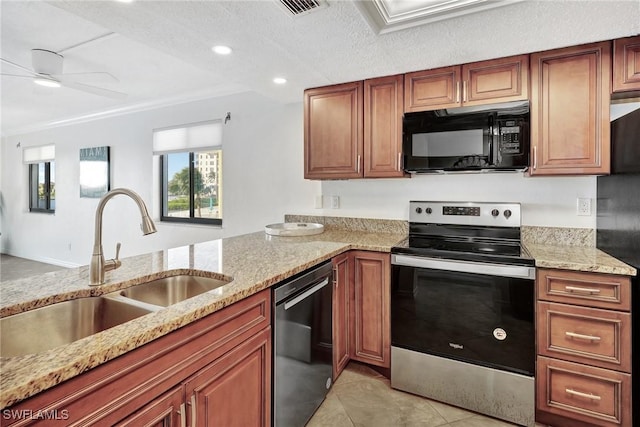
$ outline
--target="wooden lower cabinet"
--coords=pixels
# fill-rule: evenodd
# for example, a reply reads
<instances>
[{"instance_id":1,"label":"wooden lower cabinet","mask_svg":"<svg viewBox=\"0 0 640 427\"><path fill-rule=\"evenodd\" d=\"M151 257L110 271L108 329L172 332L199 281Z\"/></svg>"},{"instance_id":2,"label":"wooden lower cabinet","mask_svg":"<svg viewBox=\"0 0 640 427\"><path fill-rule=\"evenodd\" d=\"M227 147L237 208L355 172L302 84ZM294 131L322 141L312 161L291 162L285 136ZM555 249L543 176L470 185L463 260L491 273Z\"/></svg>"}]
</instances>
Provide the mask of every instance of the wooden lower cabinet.
<instances>
[{"instance_id":1,"label":"wooden lower cabinet","mask_svg":"<svg viewBox=\"0 0 640 427\"><path fill-rule=\"evenodd\" d=\"M632 370L631 340L632 338L630 280L627 276L538 268L536 275L537 300L536 307L537 351L536 376L536 422L547 425L561 427L613 426L628 427L633 426L631 398Z\"/></svg>"},{"instance_id":2,"label":"wooden lower cabinet","mask_svg":"<svg viewBox=\"0 0 640 427\"><path fill-rule=\"evenodd\" d=\"M186 425L186 409L184 401L184 392L183 387L178 387L155 399L123 420L115 424L116 427L170 427L182 425Z\"/></svg>"},{"instance_id":3,"label":"wooden lower cabinet","mask_svg":"<svg viewBox=\"0 0 640 427\"><path fill-rule=\"evenodd\" d=\"M194 420L202 421L197 425L237 425L268 426L271 422L271 291L267 289L194 322L32 397L3 410L0 425L5 426L162 426L194 425ZM31 414L58 416L55 420L35 417Z\"/></svg>"},{"instance_id":4,"label":"wooden lower cabinet","mask_svg":"<svg viewBox=\"0 0 640 427\"><path fill-rule=\"evenodd\" d=\"M544 357L538 357L537 366L537 410L536 421L557 426L579 425L586 426L592 425L603 426L622 426L631 427L631 375L615 371ZM566 418L554 418L553 415L560 417Z\"/></svg>"},{"instance_id":5,"label":"wooden lower cabinet","mask_svg":"<svg viewBox=\"0 0 640 427\"><path fill-rule=\"evenodd\" d=\"M351 265L348 252L335 257L332 261L334 270L333 275L334 284L333 305L333 379L336 380L349 361L350 354L349 337L349 292L351 288L350 281Z\"/></svg>"},{"instance_id":6,"label":"wooden lower cabinet","mask_svg":"<svg viewBox=\"0 0 640 427\"><path fill-rule=\"evenodd\" d=\"M270 427L271 419L271 362L271 331L267 328L211 364L186 382L186 390L189 425L236 426Z\"/></svg>"},{"instance_id":7,"label":"wooden lower cabinet","mask_svg":"<svg viewBox=\"0 0 640 427\"><path fill-rule=\"evenodd\" d=\"M350 355L351 359L386 368L390 368L390 254L384 253L361 251L355 251L351 253L353 261L353 285L350 299L351 325L351 338Z\"/></svg>"},{"instance_id":8,"label":"wooden lower cabinet","mask_svg":"<svg viewBox=\"0 0 640 427\"><path fill-rule=\"evenodd\" d=\"M333 261L334 270L333 341L334 381L338 377L349 361L353 360L385 368L390 368L390 254L366 251L351 251L335 257Z\"/></svg>"}]
</instances>

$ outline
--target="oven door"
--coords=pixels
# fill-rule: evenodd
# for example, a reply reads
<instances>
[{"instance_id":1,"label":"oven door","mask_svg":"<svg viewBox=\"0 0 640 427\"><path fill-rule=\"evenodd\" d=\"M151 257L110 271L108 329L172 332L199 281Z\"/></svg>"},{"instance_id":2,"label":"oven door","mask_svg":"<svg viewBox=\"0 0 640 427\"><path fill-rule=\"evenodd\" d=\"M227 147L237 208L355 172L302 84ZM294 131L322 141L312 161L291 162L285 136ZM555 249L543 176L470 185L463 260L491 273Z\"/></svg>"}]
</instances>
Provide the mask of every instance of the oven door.
<instances>
[{"instance_id":1,"label":"oven door","mask_svg":"<svg viewBox=\"0 0 640 427\"><path fill-rule=\"evenodd\" d=\"M391 322L392 346L526 375L533 376L535 361L534 315L534 267L501 265L446 260L395 254L392 258Z\"/></svg>"}]
</instances>

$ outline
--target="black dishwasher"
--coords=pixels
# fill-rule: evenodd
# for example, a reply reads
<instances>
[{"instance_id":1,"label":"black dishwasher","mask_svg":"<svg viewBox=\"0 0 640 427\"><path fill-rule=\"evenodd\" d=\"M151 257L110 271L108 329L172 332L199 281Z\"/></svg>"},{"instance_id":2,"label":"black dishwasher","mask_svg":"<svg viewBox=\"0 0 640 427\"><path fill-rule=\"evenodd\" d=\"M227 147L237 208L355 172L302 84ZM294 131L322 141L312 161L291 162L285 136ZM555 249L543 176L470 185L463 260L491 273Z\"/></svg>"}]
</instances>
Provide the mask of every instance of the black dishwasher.
<instances>
[{"instance_id":1,"label":"black dishwasher","mask_svg":"<svg viewBox=\"0 0 640 427\"><path fill-rule=\"evenodd\" d=\"M303 272L275 287L273 291L274 317L273 339L274 345L273 418L275 427L303 427L323 401L332 383L332 317L333 271L331 262L326 262Z\"/></svg>"}]
</instances>

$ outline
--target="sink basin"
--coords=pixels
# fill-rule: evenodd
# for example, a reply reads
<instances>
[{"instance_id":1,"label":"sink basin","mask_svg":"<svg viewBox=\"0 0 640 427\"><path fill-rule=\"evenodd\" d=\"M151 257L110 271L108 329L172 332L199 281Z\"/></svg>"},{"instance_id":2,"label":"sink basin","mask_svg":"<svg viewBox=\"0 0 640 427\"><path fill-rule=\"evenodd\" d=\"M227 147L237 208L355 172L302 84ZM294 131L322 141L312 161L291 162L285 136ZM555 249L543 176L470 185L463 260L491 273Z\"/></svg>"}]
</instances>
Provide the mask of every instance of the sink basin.
<instances>
[{"instance_id":1,"label":"sink basin","mask_svg":"<svg viewBox=\"0 0 640 427\"><path fill-rule=\"evenodd\" d=\"M131 299L158 306L166 307L203 293L220 287L228 283L231 280L226 280L213 278L188 275L178 275L154 280L119 291L120 295Z\"/></svg>"},{"instance_id":2,"label":"sink basin","mask_svg":"<svg viewBox=\"0 0 640 427\"><path fill-rule=\"evenodd\" d=\"M0 357L13 357L42 352L59 346L64 345L105 330L141 316L152 311L147 308L119 301L116 297L104 296L100 297L89 297L61 302L22 313L0 318Z\"/></svg>"}]
</instances>

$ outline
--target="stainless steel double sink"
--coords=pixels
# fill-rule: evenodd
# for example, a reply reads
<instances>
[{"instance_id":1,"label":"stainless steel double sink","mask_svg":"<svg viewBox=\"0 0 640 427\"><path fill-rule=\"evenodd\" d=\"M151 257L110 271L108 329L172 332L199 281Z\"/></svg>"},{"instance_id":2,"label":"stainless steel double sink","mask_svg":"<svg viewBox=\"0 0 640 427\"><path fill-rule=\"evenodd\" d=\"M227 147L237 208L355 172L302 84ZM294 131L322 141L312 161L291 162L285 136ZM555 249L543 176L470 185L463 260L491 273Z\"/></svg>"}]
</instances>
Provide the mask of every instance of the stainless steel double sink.
<instances>
[{"instance_id":1,"label":"stainless steel double sink","mask_svg":"<svg viewBox=\"0 0 640 427\"><path fill-rule=\"evenodd\" d=\"M176 275L147 282L97 297L86 297L57 303L6 317L0 319L0 357L13 357L39 353L73 342L203 293L220 287L230 282L229 280L189 275Z\"/></svg>"}]
</instances>

